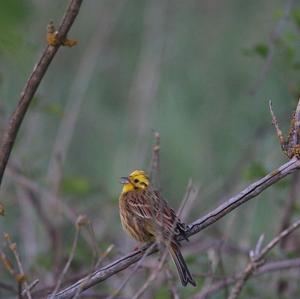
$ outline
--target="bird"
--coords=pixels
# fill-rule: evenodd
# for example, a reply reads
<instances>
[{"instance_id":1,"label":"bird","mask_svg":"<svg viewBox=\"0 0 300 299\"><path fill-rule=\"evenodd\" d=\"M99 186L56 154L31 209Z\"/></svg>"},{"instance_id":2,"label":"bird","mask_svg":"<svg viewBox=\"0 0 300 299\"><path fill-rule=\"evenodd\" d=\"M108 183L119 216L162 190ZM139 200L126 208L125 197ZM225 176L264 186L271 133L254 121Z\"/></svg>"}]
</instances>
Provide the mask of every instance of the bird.
<instances>
[{"instance_id":1,"label":"bird","mask_svg":"<svg viewBox=\"0 0 300 299\"><path fill-rule=\"evenodd\" d=\"M147 243L156 242L165 245L169 252L172 259L176 266L179 277L183 286L191 285L196 287L196 283L191 274L180 251L180 243L176 240L176 236L180 235L187 240L186 231L186 226L179 218L163 197L160 192L154 189L146 172L142 170L136 170L126 177L121 177L120 182L123 186L119 200L119 207L121 223L124 230L132 237L136 240L142 243Z\"/></svg>"}]
</instances>

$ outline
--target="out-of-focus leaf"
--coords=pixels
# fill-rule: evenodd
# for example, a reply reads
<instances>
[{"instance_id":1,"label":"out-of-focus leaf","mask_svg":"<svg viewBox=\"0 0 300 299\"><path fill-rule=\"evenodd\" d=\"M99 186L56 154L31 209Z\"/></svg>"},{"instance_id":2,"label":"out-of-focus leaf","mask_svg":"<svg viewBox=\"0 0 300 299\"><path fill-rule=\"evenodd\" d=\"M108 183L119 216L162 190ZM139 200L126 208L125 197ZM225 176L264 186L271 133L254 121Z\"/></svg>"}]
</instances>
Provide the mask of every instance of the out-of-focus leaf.
<instances>
[{"instance_id":1,"label":"out-of-focus leaf","mask_svg":"<svg viewBox=\"0 0 300 299\"><path fill-rule=\"evenodd\" d=\"M242 54L246 56L253 56L257 55L265 59L269 52L269 48L268 48L267 44L262 43L258 43L258 44L251 48L247 48L242 50Z\"/></svg>"},{"instance_id":2,"label":"out-of-focus leaf","mask_svg":"<svg viewBox=\"0 0 300 299\"><path fill-rule=\"evenodd\" d=\"M50 270L52 269L53 263L52 256L49 254L42 254L36 257L36 264L45 269Z\"/></svg>"},{"instance_id":3,"label":"out-of-focus leaf","mask_svg":"<svg viewBox=\"0 0 300 299\"><path fill-rule=\"evenodd\" d=\"M298 61L297 61L293 64L293 68L297 70L299 70L300 68L300 62Z\"/></svg>"},{"instance_id":4,"label":"out-of-focus leaf","mask_svg":"<svg viewBox=\"0 0 300 299\"><path fill-rule=\"evenodd\" d=\"M262 164L263 163L258 162L254 162L245 170L244 174L244 178L248 180L251 180L260 178L266 175L268 173Z\"/></svg>"},{"instance_id":5,"label":"out-of-focus leaf","mask_svg":"<svg viewBox=\"0 0 300 299\"><path fill-rule=\"evenodd\" d=\"M284 11L280 9L276 9L278 10L274 10L273 14L273 18L276 20L280 20L284 15Z\"/></svg>"},{"instance_id":6,"label":"out-of-focus leaf","mask_svg":"<svg viewBox=\"0 0 300 299\"><path fill-rule=\"evenodd\" d=\"M26 32L26 30L22 30L20 26L25 19L30 16L31 6L29 1L9 0L11 1L0 1L0 52L15 58L15 57L19 52L24 50L23 45L25 36L22 36L22 32Z\"/></svg>"},{"instance_id":7,"label":"out-of-focus leaf","mask_svg":"<svg viewBox=\"0 0 300 299\"><path fill-rule=\"evenodd\" d=\"M300 10L296 9L294 10L293 10L292 14L292 18L297 27L300 29Z\"/></svg>"},{"instance_id":8,"label":"out-of-focus leaf","mask_svg":"<svg viewBox=\"0 0 300 299\"><path fill-rule=\"evenodd\" d=\"M289 186L290 185L290 181L288 179L285 179L281 180L274 185L274 187L279 189L283 189Z\"/></svg>"},{"instance_id":9,"label":"out-of-focus leaf","mask_svg":"<svg viewBox=\"0 0 300 299\"><path fill-rule=\"evenodd\" d=\"M157 290L157 291L154 296L155 299L160 299L169 298L170 294L170 291L168 287L167 286L163 286L161 287Z\"/></svg>"},{"instance_id":10,"label":"out-of-focus leaf","mask_svg":"<svg viewBox=\"0 0 300 299\"><path fill-rule=\"evenodd\" d=\"M254 52L260 56L260 57L265 58L267 57L265 56L267 56L269 52L269 48L268 48L267 44L262 43L258 43L254 48Z\"/></svg>"},{"instance_id":11,"label":"out-of-focus leaf","mask_svg":"<svg viewBox=\"0 0 300 299\"><path fill-rule=\"evenodd\" d=\"M77 176L75 177L67 177L63 179L62 184L62 189L63 193L64 193L77 196L83 196L88 194L91 190L91 186L89 182L86 178Z\"/></svg>"},{"instance_id":12,"label":"out-of-focus leaf","mask_svg":"<svg viewBox=\"0 0 300 299\"><path fill-rule=\"evenodd\" d=\"M63 110L61 106L59 104L55 103L51 103L42 107L41 108L42 111L50 115L58 117L62 117L63 115Z\"/></svg>"}]
</instances>

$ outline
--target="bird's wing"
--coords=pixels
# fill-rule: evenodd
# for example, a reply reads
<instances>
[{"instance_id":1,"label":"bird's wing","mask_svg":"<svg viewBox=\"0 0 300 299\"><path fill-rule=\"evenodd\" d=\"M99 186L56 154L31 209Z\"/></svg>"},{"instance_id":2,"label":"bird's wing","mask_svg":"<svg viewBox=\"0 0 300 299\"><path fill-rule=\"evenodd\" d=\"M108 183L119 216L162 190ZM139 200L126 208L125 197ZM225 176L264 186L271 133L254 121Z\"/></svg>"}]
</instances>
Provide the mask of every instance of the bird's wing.
<instances>
[{"instance_id":1,"label":"bird's wing","mask_svg":"<svg viewBox=\"0 0 300 299\"><path fill-rule=\"evenodd\" d=\"M166 231L172 231L176 225L179 221L174 210L170 208L168 204L162 197L158 191L146 189L147 190L141 190L137 192L133 192L128 196L127 201L130 211L134 213L135 215L144 219L152 220L157 226L161 227Z\"/></svg>"},{"instance_id":2,"label":"bird's wing","mask_svg":"<svg viewBox=\"0 0 300 299\"><path fill-rule=\"evenodd\" d=\"M145 219L152 219L154 215L153 210L151 203L151 202L147 196L144 191L139 191L137 192L131 192L130 197L129 195L126 201L126 202L130 211L137 216L142 218Z\"/></svg>"}]
</instances>

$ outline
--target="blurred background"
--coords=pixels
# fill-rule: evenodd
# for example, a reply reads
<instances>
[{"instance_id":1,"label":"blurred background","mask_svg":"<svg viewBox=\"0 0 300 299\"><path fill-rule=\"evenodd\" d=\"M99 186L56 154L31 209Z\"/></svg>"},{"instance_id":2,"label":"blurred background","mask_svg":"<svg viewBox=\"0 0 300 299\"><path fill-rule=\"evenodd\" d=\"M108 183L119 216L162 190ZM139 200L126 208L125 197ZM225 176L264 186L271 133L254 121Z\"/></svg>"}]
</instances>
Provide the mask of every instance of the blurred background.
<instances>
[{"instance_id":1,"label":"blurred background","mask_svg":"<svg viewBox=\"0 0 300 299\"><path fill-rule=\"evenodd\" d=\"M101 263L104 265L133 249L136 244L121 229L118 212L118 199L121 189L118 179L136 169L150 170L155 131L160 133L160 185L162 193L174 208L178 208L187 188L188 181L192 179L195 196L184 216L184 222L190 223L265 174L284 163L286 158L281 151L269 112L268 101L272 100L275 113L284 132L288 129L291 113L295 109L300 93L300 8L298 1L260 0L247 1L229 0L224 1L206 0L171 1L165 0L90 0L84 2L69 35L80 42L75 48L61 48L49 68L25 117L7 168L0 194L0 200L5 204L6 215L0 219L0 247L10 258L10 252L2 235L6 231L16 243L29 281L40 278L36 291L54 285L69 255L75 232L76 215L85 214L93 225L98 252L103 253L111 245L115 246ZM203 288L223 277L233 275L243 269L248 260L248 253L263 232L267 241L271 239L284 227L286 218L290 221L299 215L299 202L296 191L299 177L295 174L278 183L203 232L191 238L191 243L182 251L198 283L197 288L181 289L174 268L170 262L171 278L162 273L141 298L170 298L174 286L181 298L196 298ZM21 0L0 1L0 133L17 104L22 88L46 44L45 39L47 23L51 20L58 25L69 1ZM240 298L299 298L299 285L294 272L272 273L249 281ZM90 271L95 242L87 226L82 231L72 265L65 278L72 279ZM157 255L150 258L121 292L120 298L130 298L147 278L157 259ZM110 295L132 270L128 269L92 289L93 295ZM295 256L300 240L295 235L292 239L272 252L273 259ZM14 280L0 263L1 282L14 285ZM226 290L211 294L210 298L226 298ZM7 298L12 294L0 287L0 298ZM283 273L289 283L279 280Z\"/></svg>"}]
</instances>

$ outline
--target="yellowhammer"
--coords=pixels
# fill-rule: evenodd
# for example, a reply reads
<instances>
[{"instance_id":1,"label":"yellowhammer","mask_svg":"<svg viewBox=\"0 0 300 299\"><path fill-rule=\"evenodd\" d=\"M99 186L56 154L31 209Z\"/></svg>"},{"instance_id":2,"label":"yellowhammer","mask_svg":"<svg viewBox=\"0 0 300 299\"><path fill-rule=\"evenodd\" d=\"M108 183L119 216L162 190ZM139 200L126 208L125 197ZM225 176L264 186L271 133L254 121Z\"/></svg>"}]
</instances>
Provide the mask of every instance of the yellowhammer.
<instances>
[{"instance_id":1,"label":"yellowhammer","mask_svg":"<svg viewBox=\"0 0 300 299\"><path fill-rule=\"evenodd\" d=\"M196 287L194 279L190 273L182 255L180 251L180 245L175 238L176 235L182 235L186 240L185 229L185 224L180 221L175 212L162 197L160 193L152 189L148 176L143 170L136 170L127 177L122 177L121 182L124 186L119 200L120 216L123 228L134 238L140 242L146 243L149 242L161 242L167 247L172 258L177 268L182 285L185 286L189 283Z\"/></svg>"}]
</instances>

